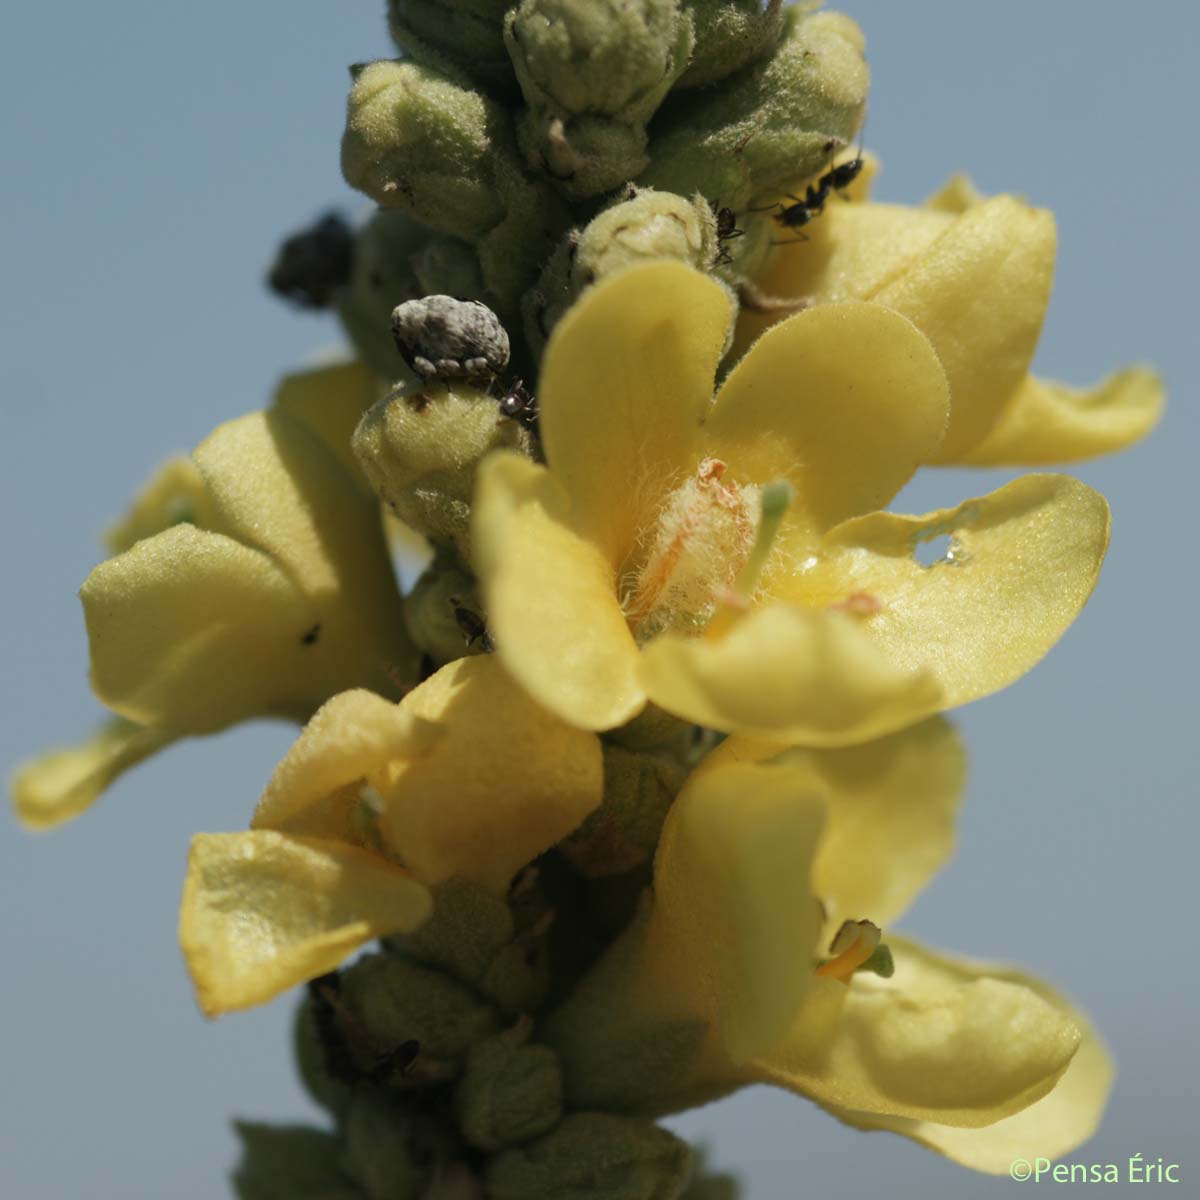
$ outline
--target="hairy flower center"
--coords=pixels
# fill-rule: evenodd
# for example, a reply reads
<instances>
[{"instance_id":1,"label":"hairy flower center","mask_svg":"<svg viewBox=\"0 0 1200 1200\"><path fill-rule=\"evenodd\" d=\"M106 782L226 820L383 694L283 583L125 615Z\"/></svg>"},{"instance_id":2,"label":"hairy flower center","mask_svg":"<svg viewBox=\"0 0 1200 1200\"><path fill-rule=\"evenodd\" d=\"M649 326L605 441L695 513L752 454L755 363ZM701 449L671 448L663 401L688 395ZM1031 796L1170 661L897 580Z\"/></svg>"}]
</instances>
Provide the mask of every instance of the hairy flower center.
<instances>
[{"instance_id":1,"label":"hairy flower center","mask_svg":"<svg viewBox=\"0 0 1200 1200\"><path fill-rule=\"evenodd\" d=\"M733 586L754 545L762 509L760 489L755 485L741 485L723 480L727 465L718 459L702 459L695 474L669 494L654 525L644 535L645 553L640 565L623 581L622 606L635 635L641 642L670 628L699 632L708 623Z\"/></svg>"}]
</instances>

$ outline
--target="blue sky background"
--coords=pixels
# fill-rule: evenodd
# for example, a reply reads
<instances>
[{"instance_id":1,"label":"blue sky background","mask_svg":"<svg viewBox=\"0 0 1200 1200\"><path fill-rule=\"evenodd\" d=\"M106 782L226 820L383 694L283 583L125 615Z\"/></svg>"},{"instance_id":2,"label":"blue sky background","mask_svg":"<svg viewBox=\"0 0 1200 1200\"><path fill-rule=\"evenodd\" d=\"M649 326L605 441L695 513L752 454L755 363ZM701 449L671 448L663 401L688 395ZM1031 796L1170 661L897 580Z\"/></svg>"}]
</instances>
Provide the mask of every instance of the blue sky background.
<instances>
[{"instance_id":1,"label":"blue sky background","mask_svg":"<svg viewBox=\"0 0 1200 1200\"><path fill-rule=\"evenodd\" d=\"M865 25L874 77L868 142L885 161L877 196L916 203L954 169L968 169L986 191L1015 190L1057 211L1061 242L1055 296L1037 367L1081 384L1126 361L1151 360L1166 374L1172 403L1165 425L1147 445L1077 472L1108 495L1115 509L1113 548L1096 597L1064 641L1028 679L960 714L974 764L958 854L905 921L905 929L945 948L1023 962L1085 1002L1115 1049L1121 1077L1103 1130L1073 1161L1103 1163L1164 1156L1196 1188L1197 955L1195 948L1197 606L1195 341L1198 163L1192 151L1200 9L1180 3L1137 6L1085 0L987 5L938 0L853 0L844 6ZM277 239L335 202L364 212L336 166L349 62L388 55L380 0L317 4L66 0L7 11L0 51L0 200L3 585L1 766L88 731L99 712L85 685L86 646L75 590L99 557L97 535L158 460L194 444L218 422L263 404L275 376L337 338L331 325L274 303L260 281ZM289 1002L207 1024L195 1010L175 942L176 906L191 832L241 828L290 731L265 724L176 748L122 781L96 810L52 837L28 838L9 820L0 824L0 1064L0 1193L26 1200L207 1200L225 1195L233 1114L289 1121L311 1115L289 1067ZM759 1089L676 1122L688 1135L712 1135L717 1163L741 1173L750 1197L992 1197L1016 1183L975 1177L900 1139L849 1133L801 1100ZM924 472L899 503L914 512L992 489L1004 473Z\"/></svg>"}]
</instances>

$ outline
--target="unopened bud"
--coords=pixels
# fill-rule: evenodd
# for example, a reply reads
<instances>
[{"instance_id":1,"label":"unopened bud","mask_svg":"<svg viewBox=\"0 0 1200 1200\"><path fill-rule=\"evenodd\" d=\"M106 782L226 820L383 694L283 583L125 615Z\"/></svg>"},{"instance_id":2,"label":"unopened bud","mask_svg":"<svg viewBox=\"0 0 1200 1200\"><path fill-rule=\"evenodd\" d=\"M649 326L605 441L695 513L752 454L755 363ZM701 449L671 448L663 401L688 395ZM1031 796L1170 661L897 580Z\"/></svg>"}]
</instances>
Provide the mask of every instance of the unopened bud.
<instances>
[{"instance_id":1,"label":"unopened bud","mask_svg":"<svg viewBox=\"0 0 1200 1200\"><path fill-rule=\"evenodd\" d=\"M575 1200L677 1200L690 1170L691 1153L687 1145L671 1133L647 1121L601 1113L571 1113L551 1133L523 1147L507 1150L492 1159L485 1173L490 1200L559 1200L566 1195Z\"/></svg>"},{"instance_id":2,"label":"unopened bud","mask_svg":"<svg viewBox=\"0 0 1200 1200\"><path fill-rule=\"evenodd\" d=\"M705 271L713 265L718 253L716 222L711 207L698 195L690 199L668 192L638 187L631 198L620 201L599 214L582 230L569 233L546 264L535 289L525 296L523 310L527 340L536 348L543 346L555 324L587 287L616 271L653 259L674 258Z\"/></svg>"},{"instance_id":3,"label":"unopened bud","mask_svg":"<svg viewBox=\"0 0 1200 1200\"><path fill-rule=\"evenodd\" d=\"M509 58L503 39L503 17L510 0L388 0L388 23L391 34L398 47L412 57L420 59L431 51L443 57L498 94L516 91Z\"/></svg>"},{"instance_id":4,"label":"unopened bud","mask_svg":"<svg viewBox=\"0 0 1200 1200\"><path fill-rule=\"evenodd\" d=\"M441 1129L432 1121L421 1117L400 1099L375 1090L363 1089L357 1093L344 1121L343 1129L345 1170L361 1188L367 1200L423 1200L438 1164L447 1160L457 1147L448 1130Z\"/></svg>"},{"instance_id":5,"label":"unopened bud","mask_svg":"<svg viewBox=\"0 0 1200 1200\"><path fill-rule=\"evenodd\" d=\"M495 226L506 213L496 187L494 159L501 155L515 156L506 112L495 102L457 78L415 61L378 61L365 66L358 73L350 93L346 128L342 144L342 168L346 181L385 207L398 207L432 229L473 241Z\"/></svg>"},{"instance_id":6,"label":"unopened bud","mask_svg":"<svg viewBox=\"0 0 1200 1200\"><path fill-rule=\"evenodd\" d=\"M557 1055L546 1045L529 1042L533 1022L525 1017L512 1028L475 1044L468 1053L464 1071L455 1094L455 1106L463 1136L473 1147L490 1152L527 1141L549 1131L562 1117L562 1077Z\"/></svg>"},{"instance_id":7,"label":"unopened bud","mask_svg":"<svg viewBox=\"0 0 1200 1200\"><path fill-rule=\"evenodd\" d=\"M493 449L507 448L530 453L532 435L518 423L501 416L495 397L466 384L402 385L372 407L363 417L351 443L365 473L380 497L404 523L438 543L453 544L464 559L468 557L470 509L478 463Z\"/></svg>"},{"instance_id":8,"label":"unopened bud","mask_svg":"<svg viewBox=\"0 0 1200 1200\"><path fill-rule=\"evenodd\" d=\"M496 1012L469 990L446 975L392 954L364 956L346 971L341 979L340 998L346 1017L363 1043L376 1053L376 1075L398 1086L435 1083L456 1077L467 1051L475 1041L494 1032L499 1024ZM391 1056L396 1056L396 1071L386 1071Z\"/></svg>"},{"instance_id":9,"label":"unopened bud","mask_svg":"<svg viewBox=\"0 0 1200 1200\"><path fill-rule=\"evenodd\" d=\"M678 88L700 87L724 78L768 53L779 39L783 26L783 0L687 0L687 9L694 23L695 45L688 67L677 83Z\"/></svg>"},{"instance_id":10,"label":"unopened bud","mask_svg":"<svg viewBox=\"0 0 1200 1200\"><path fill-rule=\"evenodd\" d=\"M661 116L650 146L651 164L638 181L663 189L689 195L697 191L740 214L757 196L821 172L837 150L854 138L865 108L869 74L863 54L863 37L855 22L840 14L793 8L786 12L784 37L770 57L740 73L724 85L702 93Z\"/></svg>"},{"instance_id":11,"label":"unopened bud","mask_svg":"<svg viewBox=\"0 0 1200 1200\"><path fill-rule=\"evenodd\" d=\"M519 121L519 139L529 164L550 174L565 194L577 198L598 195L638 175L647 163L645 125L686 67L692 46L692 25L677 0L524 0L506 19L505 38L529 110Z\"/></svg>"},{"instance_id":12,"label":"unopened bud","mask_svg":"<svg viewBox=\"0 0 1200 1200\"><path fill-rule=\"evenodd\" d=\"M234 1129L242 1145L242 1153L232 1179L239 1200L364 1200L363 1195L341 1169L341 1141L334 1135L320 1130L298 1126L273 1126L235 1120Z\"/></svg>"},{"instance_id":13,"label":"unopened bud","mask_svg":"<svg viewBox=\"0 0 1200 1200\"><path fill-rule=\"evenodd\" d=\"M428 232L401 211L379 210L363 225L356 236L353 269L347 284L336 296L336 312L357 355L377 377L388 382L411 378L397 350L391 331L391 314L397 304L424 294L412 260L429 236Z\"/></svg>"},{"instance_id":14,"label":"unopened bud","mask_svg":"<svg viewBox=\"0 0 1200 1200\"><path fill-rule=\"evenodd\" d=\"M492 648L477 582L455 553L441 548L404 599L405 622L416 645L439 666L469 654L485 653Z\"/></svg>"},{"instance_id":15,"label":"unopened bud","mask_svg":"<svg viewBox=\"0 0 1200 1200\"><path fill-rule=\"evenodd\" d=\"M649 859L656 848L664 819L672 801L682 785L685 773L681 765L666 758L609 745L604 748L604 793L601 805L588 816L581 827L560 844L560 850L579 871L591 877L602 877L631 870Z\"/></svg>"}]
</instances>

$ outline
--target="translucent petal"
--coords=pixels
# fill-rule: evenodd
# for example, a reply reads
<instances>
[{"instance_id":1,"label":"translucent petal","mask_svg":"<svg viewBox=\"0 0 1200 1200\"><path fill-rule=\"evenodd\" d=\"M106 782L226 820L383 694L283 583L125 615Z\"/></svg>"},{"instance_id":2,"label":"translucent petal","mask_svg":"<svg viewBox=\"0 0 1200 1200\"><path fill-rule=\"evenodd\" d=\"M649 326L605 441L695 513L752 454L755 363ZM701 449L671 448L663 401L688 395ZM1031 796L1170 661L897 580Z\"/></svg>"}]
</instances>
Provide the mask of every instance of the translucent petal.
<instances>
[{"instance_id":1,"label":"translucent petal","mask_svg":"<svg viewBox=\"0 0 1200 1200\"><path fill-rule=\"evenodd\" d=\"M455 660L408 694L402 704L404 711L438 724L444 731L423 756L396 761L369 779L384 801L378 824L386 842L420 880L433 884L457 875L502 893L519 870L577 827L602 798L601 746L595 735L569 726L531 699L504 670L494 654Z\"/></svg>"},{"instance_id":2,"label":"translucent petal","mask_svg":"<svg viewBox=\"0 0 1200 1200\"><path fill-rule=\"evenodd\" d=\"M880 736L923 718L942 705L939 688L920 665L893 666L848 615L815 611L784 605L771 605L744 616L720 640L666 635L650 643L643 652L640 675L649 698L668 711L710 728L782 742L840 746Z\"/></svg>"},{"instance_id":3,"label":"translucent petal","mask_svg":"<svg viewBox=\"0 0 1200 1200\"><path fill-rule=\"evenodd\" d=\"M160 729L147 728L119 718L108 722L90 739L76 746L51 751L21 765L13 775L11 787L16 815L23 826L30 831L48 830L76 817L90 807L116 778L173 740L173 736Z\"/></svg>"},{"instance_id":4,"label":"translucent petal","mask_svg":"<svg viewBox=\"0 0 1200 1200\"><path fill-rule=\"evenodd\" d=\"M824 215L804 228L809 240L780 247L757 284L771 296L808 297L817 304L856 299L874 301L894 309L910 319L932 342L950 383L951 409L946 436L932 461L956 461L986 436L1027 372L1048 303L1056 246L1053 218L1049 212L1032 208L1009 196L998 196L957 212L874 204L827 205ZM771 316L748 314L740 320L736 348L743 349L771 320Z\"/></svg>"},{"instance_id":5,"label":"translucent petal","mask_svg":"<svg viewBox=\"0 0 1200 1200\"><path fill-rule=\"evenodd\" d=\"M927 339L906 319L874 304L830 304L798 314L773 327L752 347L723 385L705 428L705 453L726 462L736 480L763 483L787 477L797 490L793 521L820 531L844 519L884 506L933 453L945 430L949 401L945 376Z\"/></svg>"},{"instance_id":6,"label":"translucent petal","mask_svg":"<svg viewBox=\"0 0 1200 1200\"><path fill-rule=\"evenodd\" d=\"M190 457L179 456L170 459L160 466L121 519L105 530L104 541L111 553L118 554L134 545L137 541L160 532L176 524L189 522L202 528L209 527L213 518L211 501L199 470Z\"/></svg>"},{"instance_id":7,"label":"translucent petal","mask_svg":"<svg viewBox=\"0 0 1200 1200\"><path fill-rule=\"evenodd\" d=\"M572 522L598 545L614 565L630 551L647 516L654 514L673 476L694 466L695 428L711 402L714 377L733 312L726 292L710 278L676 261L663 260L632 268L604 280L586 292L556 327L544 356L538 390L542 440L549 464L567 492Z\"/></svg>"},{"instance_id":8,"label":"translucent petal","mask_svg":"<svg viewBox=\"0 0 1200 1200\"><path fill-rule=\"evenodd\" d=\"M954 824L966 781L966 752L951 723L939 717L863 745L825 749L782 749L778 744L734 736L723 741L695 770L704 772L725 763L767 761L810 770L826 800L827 818L812 870L812 889L827 907L827 929L835 929L843 920L866 918L885 928L897 920L948 859L954 846Z\"/></svg>"},{"instance_id":9,"label":"translucent petal","mask_svg":"<svg viewBox=\"0 0 1200 1200\"><path fill-rule=\"evenodd\" d=\"M210 1016L263 1003L289 988L333 969L364 942L391 933L412 931L427 919L433 905L428 890L402 870L368 851L334 842L291 836L269 830L224 834L199 834L193 839L181 908L179 938L202 1010Z\"/></svg>"},{"instance_id":10,"label":"translucent petal","mask_svg":"<svg viewBox=\"0 0 1200 1200\"><path fill-rule=\"evenodd\" d=\"M362 781L394 759L416 757L427 752L441 734L440 728L370 691L357 689L334 696L315 713L273 773L255 811L251 828L266 829L282 827L344 787Z\"/></svg>"},{"instance_id":11,"label":"translucent petal","mask_svg":"<svg viewBox=\"0 0 1200 1200\"><path fill-rule=\"evenodd\" d=\"M254 715L293 713L306 699L312 708L324 699L319 679L311 677L304 634L318 622L319 610L296 591L268 556L221 535L182 524L136 544L132 549L96 567L81 590L91 650L91 679L101 701L131 720L193 733L209 732Z\"/></svg>"},{"instance_id":12,"label":"translucent petal","mask_svg":"<svg viewBox=\"0 0 1200 1200\"><path fill-rule=\"evenodd\" d=\"M608 729L632 719L646 699L636 675L638 651L617 600L615 572L610 562L594 545L572 529L567 514L567 502L555 476L542 467L515 455L496 453L481 465L473 513L472 541L476 568L483 586L489 627L504 665L534 698L569 722L583 728Z\"/></svg>"},{"instance_id":13,"label":"translucent petal","mask_svg":"<svg viewBox=\"0 0 1200 1200\"><path fill-rule=\"evenodd\" d=\"M814 993L813 1006L820 1006L829 987L845 991L845 999L831 1030L826 1012L801 1012L788 1037L778 1047L758 1057L747 1076L797 1091L836 1111L896 1117L975 1129L1006 1118L1043 1098L1059 1080L1082 1043L1082 1034L1070 1011L1009 973L944 958L902 938L887 936L897 969L887 981L865 971L854 974L848 987L828 979Z\"/></svg>"},{"instance_id":14,"label":"translucent petal","mask_svg":"<svg viewBox=\"0 0 1200 1200\"><path fill-rule=\"evenodd\" d=\"M961 461L975 466L1038 465L1078 461L1123 449L1147 435L1159 421L1166 399L1161 378L1148 367L1133 367L1116 372L1092 388L1079 389L1028 375L1000 416L999 421L983 441L966 452Z\"/></svg>"},{"instance_id":15,"label":"translucent petal","mask_svg":"<svg viewBox=\"0 0 1200 1200\"><path fill-rule=\"evenodd\" d=\"M862 627L889 664L898 671L928 670L941 686L945 706L959 705L996 691L1024 675L1051 649L1079 614L1095 585L1108 543L1109 515L1103 496L1067 476L1029 475L957 508L912 517L878 513L851 521L831 531L820 552L820 562L798 582L809 601L832 604L851 596L870 597L878 610L862 619ZM916 557L922 543L948 542L944 556L926 567Z\"/></svg>"},{"instance_id":16,"label":"translucent petal","mask_svg":"<svg viewBox=\"0 0 1200 1200\"><path fill-rule=\"evenodd\" d=\"M728 764L693 778L683 789L669 811L655 860L653 906L647 929L646 964L658 988L679 998L670 1007L680 1014L716 1022L726 1054L736 1063L775 1043L789 1027L813 980L813 959L823 916L812 892L808 868L821 836L825 805L807 770L780 764Z\"/></svg>"},{"instance_id":17,"label":"translucent petal","mask_svg":"<svg viewBox=\"0 0 1200 1200\"><path fill-rule=\"evenodd\" d=\"M285 375L277 388L272 402L274 406L315 433L366 492L370 487L350 447L351 437L363 413L379 398L379 384L370 371L358 360L330 363Z\"/></svg>"},{"instance_id":18,"label":"translucent petal","mask_svg":"<svg viewBox=\"0 0 1200 1200\"><path fill-rule=\"evenodd\" d=\"M998 976L1030 987L1072 1018L1082 1033L1081 1045L1064 1073L1049 1093L1021 1111L981 1128L966 1128L898 1117L875 1116L832 1110L842 1119L863 1129L882 1129L905 1135L972 1169L992 1174L1007 1175L1014 1160L1043 1158L1057 1163L1093 1136L1104 1112L1115 1074L1110 1054L1085 1014L1040 981L996 967Z\"/></svg>"}]
</instances>

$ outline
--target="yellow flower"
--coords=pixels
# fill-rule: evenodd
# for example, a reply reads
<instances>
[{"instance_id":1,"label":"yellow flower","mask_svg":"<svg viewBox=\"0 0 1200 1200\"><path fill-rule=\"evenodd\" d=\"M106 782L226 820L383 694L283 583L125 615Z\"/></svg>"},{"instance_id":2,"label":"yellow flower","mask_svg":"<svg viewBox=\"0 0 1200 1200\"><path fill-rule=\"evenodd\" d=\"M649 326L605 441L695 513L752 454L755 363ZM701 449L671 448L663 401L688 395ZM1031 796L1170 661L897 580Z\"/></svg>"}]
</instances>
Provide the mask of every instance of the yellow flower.
<instances>
[{"instance_id":1,"label":"yellow flower","mask_svg":"<svg viewBox=\"0 0 1200 1200\"><path fill-rule=\"evenodd\" d=\"M604 730L630 720L648 700L692 722L727 731L814 744L839 744L882 735L938 710L994 692L1024 674L1049 650L1079 612L1093 587L1108 541L1108 510L1101 496L1067 476L1029 476L955 509L911 517L876 513L934 452L946 424L946 378L928 341L907 319L881 305L857 302L822 305L777 325L761 338L710 398L730 316L726 295L716 283L675 262L657 262L625 272L592 288L557 327L544 360L539 396L547 467L504 453L482 465L471 534L491 628L503 662L536 699L580 727ZM915 556L922 542L953 539L943 561L925 567Z\"/></svg>"},{"instance_id":2,"label":"yellow flower","mask_svg":"<svg viewBox=\"0 0 1200 1200\"><path fill-rule=\"evenodd\" d=\"M279 765L261 798L249 831L195 837L182 901L180 938L201 1006L210 1015L264 1002L284 989L327 972L368 939L417 927L430 914L430 888L453 878L465 879L503 896L517 871L576 828L599 803L603 789L600 744L594 735L570 727L534 703L515 685L492 655L452 662L394 704L365 689L335 696L316 713Z\"/></svg>"},{"instance_id":3,"label":"yellow flower","mask_svg":"<svg viewBox=\"0 0 1200 1200\"><path fill-rule=\"evenodd\" d=\"M272 409L223 424L187 459L174 459L158 472L107 538L115 556L92 571L81 592L91 649L91 680L97 696L120 717L78 747L52 752L21 767L12 782L17 815L30 828L49 828L84 811L116 776L161 747L184 736L211 733L253 716L277 716L303 721L331 695L357 685L397 695L415 675L415 653L409 641L381 526L378 503L349 451L350 434L375 388L362 368L352 364L322 368L284 380Z\"/></svg>"},{"instance_id":4,"label":"yellow flower","mask_svg":"<svg viewBox=\"0 0 1200 1200\"><path fill-rule=\"evenodd\" d=\"M949 378L952 402L946 437L927 459L937 464L1037 465L1075 461L1118 450L1143 437L1156 423L1163 405L1162 381L1146 366L1120 370L1093 387L1080 390L1028 374L1050 295L1056 245L1053 215L1006 195L986 199L961 177L952 181L923 208L873 203L827 203L823 215L804 226L804 240L783 233L755 284L772 297L806 298L818 304L868 299L907 316L930 339ZM743 311L738 324L735 353L742 353L773 320L769 314Z\"/></svg>"},{"instance_id":5,"label":"yellow flower","mask_svg":"<svg viewBox=\"0 0 1200 1200\"><path fill-rule=\"evenodd\" d=\"M668 814L655 862L653 898L546 1025L546 1038L563 1056L567 1097L573 1106L668 1112L752 1083L769 1082L803 1094L853 1125L901 1132L979 1170L1003 1171L1014 1154L1057 1158L1091 1134L1103 1109L1112 1072L1106 1052L1080 1013L1044 984L1014 971L944 956L887 933L895 973L886 978L859 969L878 942L877 928L898 918L951 851L953 818L963 783L963 756L950 727L938 718L872 744L834 750L793 750L731 737L695 771ZM684 1048L674 1062L647 1067L635 1050L657 1039ZM690 1044L676 1031L695 1029Z\"/></svg>"}]
</instances>

